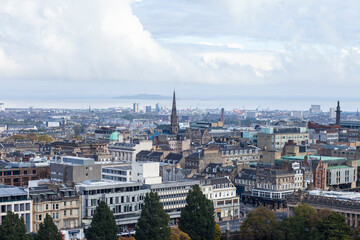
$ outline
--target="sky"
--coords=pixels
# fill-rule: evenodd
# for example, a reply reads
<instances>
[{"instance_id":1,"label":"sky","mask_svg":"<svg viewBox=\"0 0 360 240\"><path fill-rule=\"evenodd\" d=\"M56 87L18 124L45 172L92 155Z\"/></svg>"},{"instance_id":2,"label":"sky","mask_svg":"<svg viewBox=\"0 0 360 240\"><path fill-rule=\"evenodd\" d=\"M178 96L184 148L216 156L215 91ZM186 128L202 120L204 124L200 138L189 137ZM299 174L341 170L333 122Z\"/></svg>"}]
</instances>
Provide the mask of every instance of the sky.
<instances>
[{"instance_id":1,"label":"sky","mask_svg":"<svg viewBox=\"0 0 360 240\"><path fill-rule=\"evenodd\" d=\"M116 96L146 93L170 96L174 88L180 98L225 99L258 99L260 103L266 100L303 101L337 101L360 102L360 0L341 0L253 0L249 1L231 0L79 0L75 1L67 0L1 0L0 5L0 101L28 101L32 99L44 99L111 98ZM345 106L354 109L358 106Z\"/></svg>"}]
</instances>

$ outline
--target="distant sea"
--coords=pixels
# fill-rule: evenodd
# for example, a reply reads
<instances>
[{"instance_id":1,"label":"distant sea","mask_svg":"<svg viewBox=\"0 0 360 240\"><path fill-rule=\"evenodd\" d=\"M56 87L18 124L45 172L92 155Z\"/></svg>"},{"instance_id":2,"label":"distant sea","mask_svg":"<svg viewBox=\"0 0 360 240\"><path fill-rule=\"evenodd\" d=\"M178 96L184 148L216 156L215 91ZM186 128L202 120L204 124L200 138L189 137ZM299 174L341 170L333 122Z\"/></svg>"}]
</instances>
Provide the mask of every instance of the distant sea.
<instances>
[{"instance_id":1,"label":"distant sea","mask_svg":"<svg viewBox=\"0 0 360 240\"><path fill-rule=\"evenodd\" d=\"M177 98L177 109L193 109L197 108L202 109L210 109L225 108L225 110L241 109L252 110L259 108L261 110L267 109L274 110L308 110L313 105L321 105L321 110L324 112L328 112L331 107L336 108L337 101L316 100L282 99L265 99L237 100L225 99L211 100L185 99ZM59 108L82 109L86 109L90 107L93 109L122 108L132 108L133 103L140 103L140 109L145 109L145 106L151 106L155 108L156 103L160 103L164 107L171 108L172 103L171 100L131 99L99 98L65 98L33 99L16 100L12 99L6 100L1 98L0 102L3 102L5 108L25 108L29 107L40 108ZM355 112L360 106L360 101L353 101L345 100L341 102L342 110Z\"/></svg>"}]
</instances>

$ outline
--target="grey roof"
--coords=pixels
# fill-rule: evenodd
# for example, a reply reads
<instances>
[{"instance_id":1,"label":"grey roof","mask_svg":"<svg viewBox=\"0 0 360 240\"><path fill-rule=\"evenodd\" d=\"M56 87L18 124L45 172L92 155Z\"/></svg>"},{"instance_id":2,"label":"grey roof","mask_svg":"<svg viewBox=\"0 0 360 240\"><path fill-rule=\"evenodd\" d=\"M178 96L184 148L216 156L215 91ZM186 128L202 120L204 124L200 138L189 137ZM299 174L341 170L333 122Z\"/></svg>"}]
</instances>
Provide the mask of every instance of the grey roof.
<instances>
[{"instance_id":1,"label":"grey roof","mask_svg":"<svg viewBox=\"0 0 360 240\"><path fill-rule=\"evenodd\" d=\"M170 153L163 159L166 160L173 160L180 161L182 158L182 154L174 153Z\"/></svg>"},{"instance_id":2,"label":"grey roof","mask_svg":"<svg viewBox=\"0 0 360 240\"><path fill-rule=\"evenodd\" d=\"M205 185L213 185L220 184L233 183L226 177L222 177L224 178L211 178L210 180L210 178L206 180L207 181L203 184Z\"/></svg>"},{"instance_id":3,"label":"grey roof","mask_svg":"<svg viewBox=\"0 0 360 240\"><path fill-rule=\"evenodd\" d=\"M27 193L24 189L24 188L12 186L2 185L0 185L0 197L17 196L27 195Z\"/></svg>"}]
</instances>

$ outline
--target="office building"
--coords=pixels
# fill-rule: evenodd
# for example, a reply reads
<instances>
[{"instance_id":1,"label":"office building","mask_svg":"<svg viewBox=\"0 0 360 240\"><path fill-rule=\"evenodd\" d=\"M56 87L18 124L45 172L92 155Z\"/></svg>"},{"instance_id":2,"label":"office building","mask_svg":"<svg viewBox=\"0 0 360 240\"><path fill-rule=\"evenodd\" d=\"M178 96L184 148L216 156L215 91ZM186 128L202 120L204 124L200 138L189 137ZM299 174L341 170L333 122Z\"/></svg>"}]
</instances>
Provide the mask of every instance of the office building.
<instances>
[{"instance_id":1,"label":"office building","mask_svg":"<svg viewBox=\"0 0 360 240\"><path fill-rule=\"evenodd\" d=\"M0 185L0 224L1 224L6 215L8 211L14 212L24 219L27 232L33 232L32 223L32 202L29 197L28 193L24 188L4 185Z\"/></svg>"}]
</instances>

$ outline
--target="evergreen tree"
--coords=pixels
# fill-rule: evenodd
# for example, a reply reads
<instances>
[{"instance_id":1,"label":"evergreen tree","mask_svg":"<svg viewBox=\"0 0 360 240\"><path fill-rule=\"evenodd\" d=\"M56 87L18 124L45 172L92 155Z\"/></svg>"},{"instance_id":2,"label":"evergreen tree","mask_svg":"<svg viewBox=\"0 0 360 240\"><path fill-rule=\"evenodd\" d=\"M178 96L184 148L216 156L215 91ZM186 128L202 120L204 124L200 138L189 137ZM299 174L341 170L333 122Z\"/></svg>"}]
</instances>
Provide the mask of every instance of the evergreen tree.
<instances>
[{"instance_id":1,"label":"evergreen tree","mask_svg":"<svg viewBox=\"0 0 360 240\"><path fill-rule=\"evenodd\" d=\"M163 206L160 202L160 199L157 193L151 192L146 194L146 195L142 209L141 216L138 221L138 226L137 224L135 239L148 240L168 240L170 237L170 227L168 226L170 217L164 212Z\"/></svg>"},{"instance_id":2,"label":"evergreen tree","mask_svg":"<svg viewBox=\"0 0 360 240\"><path fill-rule=\"evenodd\" d=\"M199 186L195 185L192 190L190 190L188 195L186 199L186 206L182 209L181 213L181 217L179 223L179 228L183 231L189 235L192 240L207 240L215 238L215 228L214 211L214 207L212 201L207 199L205 195L202 192Z\"/></svg>"},{"instance_id":3,"label":"evergreen tree","mask_svg":"<svg viewBox=\"0 0 360 240\"><path fill-rule=\"evenodd\" d=\"M2 221L2 223L0 226L0 239L5 240L30 240L31 238L30 236L26 234L27 231L24 220L23 218L19 218L18 214L9 211L6 216Z\"/></svg>"},{"instance_id":4,"label":"evergreen tree","mask_svg":"<svg viewBox=\"0 0 360 240\"><path fill-rule=\"evenodd\" d=\"M346 218L340 214L336 212L332 212L331 214L319 220L316 226L316 231L312 235L312 239L331 240L338 240L349 239L351 231L350 227L346 222Z\"/></svg>"},{"instance_id":5,"label":"evergreen tree","mask_svg":"<svg viewBox=\"0 0 360 240\"><path fill-rule=\"evenodd\" d=\"M96 207L94 216L93 217L91 224L89 228L86 232L86 238L89 240L96 240L100 239L105 240L116 240L117 238L117 234L119 230L112 212L105 202L101 201L97 207Z\"/></svg>"},{"instance_id":6,"label":"evergreen tree","mask_svg":"<svg viewBox=\"0 0 360 240\"><path fill-rule=\"evenodd\" d=\"M46 216L44 220L44 223L41 223L39 227L39 230L35 237L36 240L46 240L50 239L55 240L62 240L62 235L55 224L54 223L52 217L48 214L46 214Z\"/></svg>"},{"instance_id":7,"label":"evergreen tree","mask_svg":"<svg viewBox=\"0 0 360 240\"><path fill-rule=\"evenodd\" d=\"M245 220L242 224L240 230L240 239L245 240L250 240L254 239L261 240L267 240L272 238L275 229L277 225L276 215L267 208L265 207L260 207L250 212Z\"/></svg>"}]
</instances>

